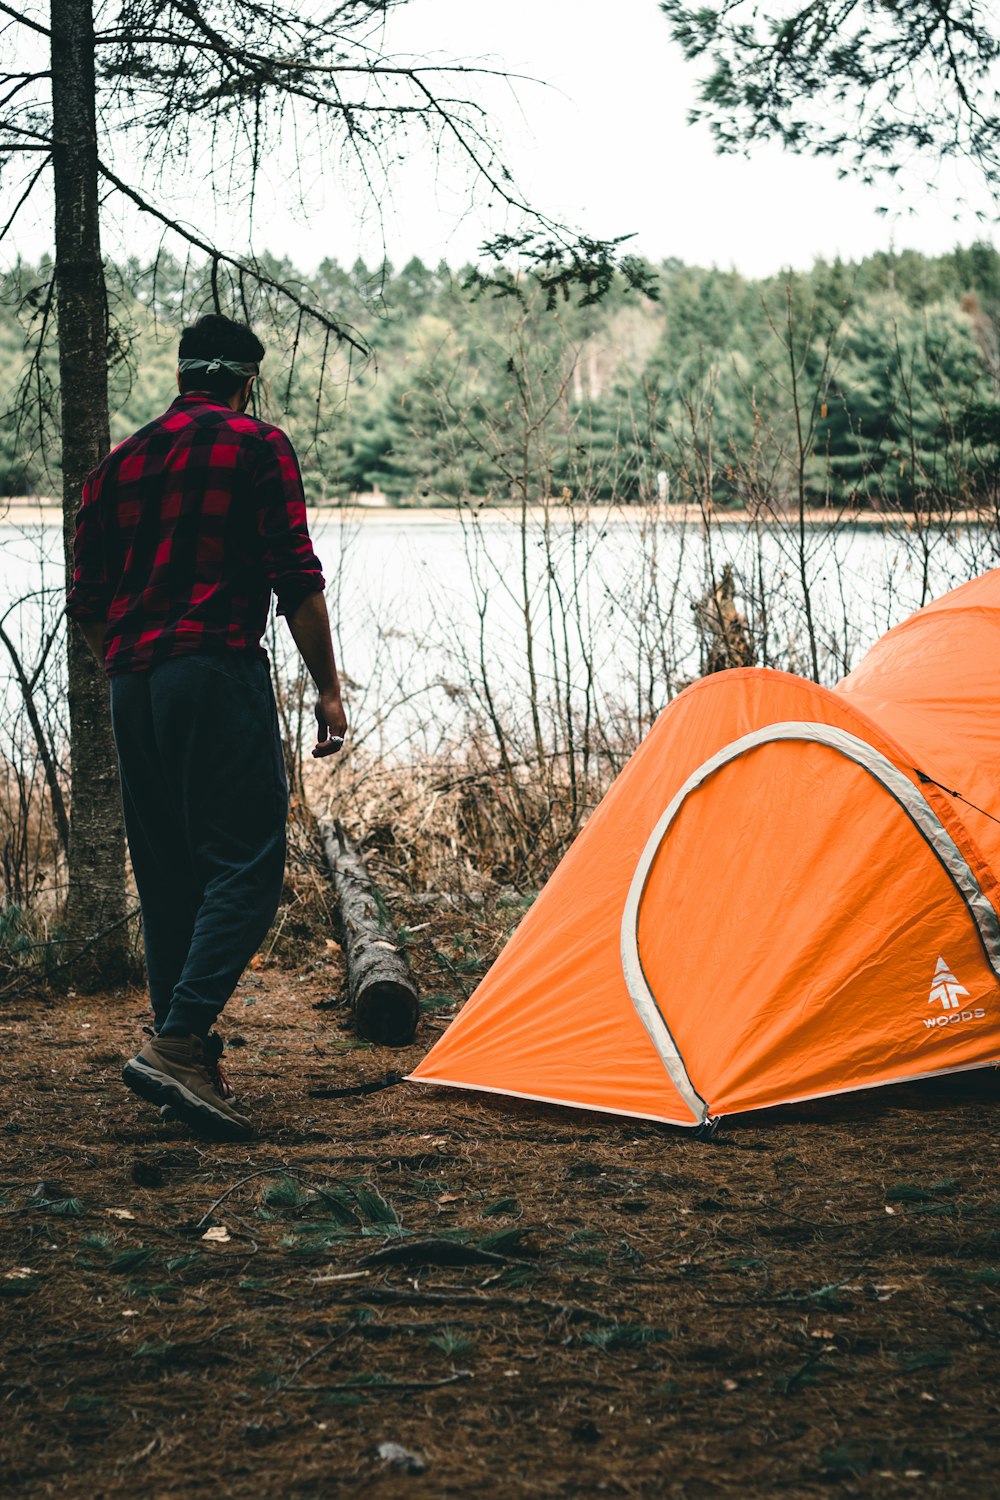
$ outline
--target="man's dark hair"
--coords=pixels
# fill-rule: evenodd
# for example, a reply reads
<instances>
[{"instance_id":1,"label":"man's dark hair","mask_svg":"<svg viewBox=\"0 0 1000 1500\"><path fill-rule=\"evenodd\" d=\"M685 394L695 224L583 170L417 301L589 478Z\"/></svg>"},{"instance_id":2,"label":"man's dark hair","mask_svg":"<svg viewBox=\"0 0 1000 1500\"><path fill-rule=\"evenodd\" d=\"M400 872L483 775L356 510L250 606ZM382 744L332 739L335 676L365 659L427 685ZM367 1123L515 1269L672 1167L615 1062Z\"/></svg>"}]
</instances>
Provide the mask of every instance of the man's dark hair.
<instances>
[{"instance_id":1,"label":"man's dark hair","mask_svg":"<svg viewBox=\"0 0 1000 1500\"><path fill-rule=\"evenodd\" d=\"M222 359L242 364L257 364L264 357L265 347L248 326L217 314L207 314L182 332L178 352L179 360L193 359L210 361ZM202 367L180 373L181 391L205 391L224 400L228 399L243 387L247 378L223 367L209 372Z\"/></svg>"}]
</instances>

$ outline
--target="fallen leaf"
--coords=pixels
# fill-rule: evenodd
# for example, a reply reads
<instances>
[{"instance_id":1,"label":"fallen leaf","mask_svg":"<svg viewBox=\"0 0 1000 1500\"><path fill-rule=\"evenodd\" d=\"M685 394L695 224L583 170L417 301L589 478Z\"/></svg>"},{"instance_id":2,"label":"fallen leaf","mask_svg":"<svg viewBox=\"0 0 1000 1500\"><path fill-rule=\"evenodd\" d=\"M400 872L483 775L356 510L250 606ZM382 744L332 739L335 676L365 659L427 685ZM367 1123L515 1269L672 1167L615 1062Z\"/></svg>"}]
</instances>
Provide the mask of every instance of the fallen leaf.
<instances>
[{"instance_id":1,"label":"fallen leaf","mask_svg":"<svg viewBox=\"0 0 1000 1500\"><path fill-rule=\"evenodd\" d=\"M4 1272L4 1279L9 1280L21 1280L33 1278L34 1273L32 1269L27 1267L17 1267Z\"/></svg>"},{"instance_id":2,"label":"fallen leaf","mask_svg":"<svg viewBox=\"0 0 1000 1500\"><path fill-rule=\"evenodd\" d=\"M226 1226L222 1225L211 1227L201 1236L202 1240L215 1243L226 1243L231 1240L231 1236Z\"/></svg>"},{"instance_id":3,"label":"fallen leaf","mask_svg":"<svg viewBox=\"0 0 1000 1500\"><path fill-rule=\"evenodd\" d=\"M134 1213L127 1209L121 1208L109 1208L104 1211L109 1215L119 1220L124 1220L133 1221L136 1217Z\"/></svg>"},{"instance_id":4,"label":"fallen leaf","mask_svg":"<svg viewBox=\"0 0 1000 1500\"><path fill-rule=\"evenodd\" d=\"M445 1205L455 1203L461 1200L461 1195L457 1195L452 1193L446 1192L438 1197L436 1201L439 1205Z\"/></svg>"}]
</instances>

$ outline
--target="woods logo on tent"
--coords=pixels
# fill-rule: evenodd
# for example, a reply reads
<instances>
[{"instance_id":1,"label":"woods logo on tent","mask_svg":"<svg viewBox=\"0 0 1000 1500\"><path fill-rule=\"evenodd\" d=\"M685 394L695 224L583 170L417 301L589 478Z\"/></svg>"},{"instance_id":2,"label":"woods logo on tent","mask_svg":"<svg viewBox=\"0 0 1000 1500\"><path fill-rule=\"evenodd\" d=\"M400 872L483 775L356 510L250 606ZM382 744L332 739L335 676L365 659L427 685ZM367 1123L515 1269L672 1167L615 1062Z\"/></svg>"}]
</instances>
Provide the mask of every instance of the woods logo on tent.
<instances>
[{"instance_id":1,"label":"woods logo on tent","mask_svg":"<svg viewBox=\"0 0 1000 1500\"><path fill-rule=\"evenodd\" d=\"M420 1082L483 1090L698 1127L722 1115L996 1063L1000 1053L1000 768L995 727L1000 721L1000 572L995 570L932 603L885 635L835 690L775 670L748 668L715 673L685 690L668 706L610 789L476 992L411 1077ZM914 997L942 1009L914 1026ZM928 937L940 956L928 995Z\"/></svg>"}]
</instances>

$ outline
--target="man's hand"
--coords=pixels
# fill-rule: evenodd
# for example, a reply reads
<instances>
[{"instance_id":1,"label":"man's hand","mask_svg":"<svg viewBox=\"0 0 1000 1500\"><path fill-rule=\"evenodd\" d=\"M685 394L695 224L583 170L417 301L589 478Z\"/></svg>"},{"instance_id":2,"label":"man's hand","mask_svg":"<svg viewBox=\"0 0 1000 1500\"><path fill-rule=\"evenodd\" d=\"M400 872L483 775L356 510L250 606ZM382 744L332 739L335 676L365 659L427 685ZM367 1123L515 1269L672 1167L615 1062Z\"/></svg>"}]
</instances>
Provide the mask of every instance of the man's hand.
<instances>
[{"instance_id":1,"label":"man's hand","mask_svg":"<svg viewBox=\"0 0 1000 1500\"><path fill-rule=\"evenodd\" d=\"M288 624L296 646L319 692L315 708L317 723L317 741L312 751L313 757L322 757L338 752L342 747L347 728L347 720L343 706L326 605L322 593L314 591L306 596L293 615L288 615Z\"/></svg>"},{"instance_id":2,"label":"man's hand","mask_svg":"<svg viewBox=\"0 0 1000 1500\"><path fill-rule=\"evenodd\" d=\"M320 693L315 708L317 723L317 742L312 751L313 757L322 757L338 752L342 748L347 729L347 719L339 690Z\"/></svg>"}]
</instances>

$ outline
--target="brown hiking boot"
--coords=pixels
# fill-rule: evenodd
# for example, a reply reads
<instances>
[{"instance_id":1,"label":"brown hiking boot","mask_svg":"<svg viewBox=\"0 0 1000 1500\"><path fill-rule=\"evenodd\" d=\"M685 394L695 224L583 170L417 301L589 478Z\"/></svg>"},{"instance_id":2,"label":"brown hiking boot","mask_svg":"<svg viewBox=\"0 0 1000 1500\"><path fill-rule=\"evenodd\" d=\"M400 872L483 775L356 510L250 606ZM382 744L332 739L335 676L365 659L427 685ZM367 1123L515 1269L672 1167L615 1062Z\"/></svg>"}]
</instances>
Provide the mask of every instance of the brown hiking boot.
<instances>
[{"instance_id":1,"label":"brown hiking boot","mask_svg":"<svg viewBox=\"0 0 1000 1500\"><path fill-rule=\"evenodd\" d=\"M168 1106L172 1115L186 1124L209 1132L216 1137L231 1140L247 1140L253 1135L252 1123L233 1109L222 1089L229 1087L218 1077L218 1054L210 1047L208 1056L200 1038L192 1036L184 1038L154 1036L124 1067L122 1077L127 1086L142 1098L160 1107Z\"/></svg>"},{"instance_id":2,"label":"brown hiking boot","mask_svg":"<svg viewBox=\"0 0 1000 1500\"><path fill-rule=\"evenodd\" d=\"M224 1048L224 1042L217 1032L212 1031L203 1040L203 1054L205 1067L217 1092L231 1107L235 1106L237 1096L221 1063L221 1059ZM160 1118L166 1123L178 1121L179 1117L170 1103L160 1106ZM144 1032L152 1037L156 1035L152 1028L144 1027Z\"/></svg>"}]
</instances>

